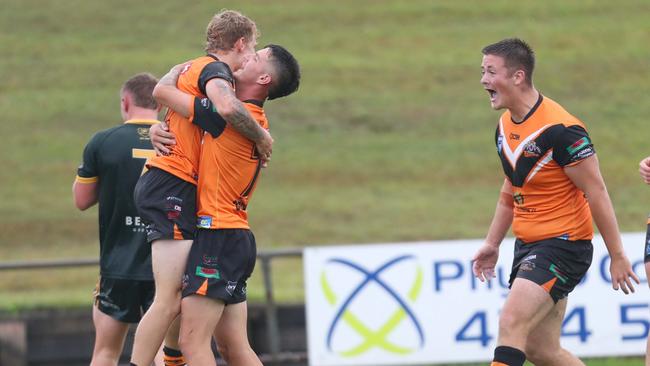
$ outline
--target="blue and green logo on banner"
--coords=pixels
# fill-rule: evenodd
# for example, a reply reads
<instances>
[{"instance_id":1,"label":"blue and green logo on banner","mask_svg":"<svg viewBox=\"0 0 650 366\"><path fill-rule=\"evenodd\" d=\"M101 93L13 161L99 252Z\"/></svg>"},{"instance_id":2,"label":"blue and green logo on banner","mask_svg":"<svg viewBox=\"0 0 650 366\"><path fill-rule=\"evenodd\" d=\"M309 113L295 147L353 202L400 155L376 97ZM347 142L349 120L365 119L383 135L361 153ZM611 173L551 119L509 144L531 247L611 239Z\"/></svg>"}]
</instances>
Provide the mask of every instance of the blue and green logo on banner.
<instances>
[{"instance_id":1,"label":"blue and green logo on banner","mask_svg":"<svg viewBox=\"0 0 650 366\"><path fill-rule=\"evenodd\" d=\"M344 357L353 357L361 355L374 348L378 348L387 352L400 355L412 353L417 349L399 345L388 339L389 335L401 324L406 320L410 322L419 336L419 350L424 346L424 332L410 305L416 301L421 293L423 281L423 273L419 265L416 269L416 275L405 299L378 276L383 272L402 261L415 260L415 256L405 255L393 259L383 264L373 271L368 270L360 265L346 259L338 258L331 259L326 263L341 265L359 272L364 278L347 297L340 298L332 289L323 270L321 274L321 286L327 302L333 306L339 306L336 314L329 327L326 341L328 349L332 352L332 344L334 332L341 320L361 337L362 342L339 353ZM350 306L358 296L363 296L364 290L370 284L376 284L385 292L388 297L399 306L377 329L373 329L362 321L357 315L350 310Z\"/></svg>"}]
</instances>

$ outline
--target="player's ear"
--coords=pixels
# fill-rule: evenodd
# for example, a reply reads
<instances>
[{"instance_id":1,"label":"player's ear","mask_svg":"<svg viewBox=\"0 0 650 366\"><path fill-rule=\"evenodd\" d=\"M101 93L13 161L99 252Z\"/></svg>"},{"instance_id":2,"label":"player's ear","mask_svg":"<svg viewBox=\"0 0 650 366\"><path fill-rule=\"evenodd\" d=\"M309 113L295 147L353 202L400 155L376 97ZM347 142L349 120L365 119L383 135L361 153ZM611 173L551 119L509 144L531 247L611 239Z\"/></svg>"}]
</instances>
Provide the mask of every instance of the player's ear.
<instances>
[{"instance_id":1,"label":"player's ear","mask_svg":"<svg viewBox=\"0 0 650 366\"><path fill-rule=\"evenodd\" d=\"M246 40L245 37L241 37L235 42L233 47L235 51L240 52L242 52L245 48L246 44Z\"/></svg>"},{"instance_id":2,"label":"player's ear","mask_svg":"<svg viewBox=\"0 0 650 366\"><path fill-rule=\"evenodd\" d=\"M518 70L516 70L513 75L515 83L516 86L520 85L525 82L526 76L525 71L520 69Z\"/></svg>"},{"instance_id":3,"label":"player's ear","mask_svg":"<svg viewBox=\"0 0 650 366\"><path fill-rule=\"evenodd\" d=\"M121 96L121 100L122 110L127 113L130 107L130 99L128 93L123 93L123 95Z\"/></svg>"},{"instance_id":4,"label":"player's ear","mask_svg":"<svg viewBox=\"0 0 650 366\"><path fill-rule=\"evenodd\" d=\"M272 78L270 74L266 73L261 75L260 75L257 80L257 83L261 85L266 85L271 83L272 82Z\"/></svg>"}]
</instances>

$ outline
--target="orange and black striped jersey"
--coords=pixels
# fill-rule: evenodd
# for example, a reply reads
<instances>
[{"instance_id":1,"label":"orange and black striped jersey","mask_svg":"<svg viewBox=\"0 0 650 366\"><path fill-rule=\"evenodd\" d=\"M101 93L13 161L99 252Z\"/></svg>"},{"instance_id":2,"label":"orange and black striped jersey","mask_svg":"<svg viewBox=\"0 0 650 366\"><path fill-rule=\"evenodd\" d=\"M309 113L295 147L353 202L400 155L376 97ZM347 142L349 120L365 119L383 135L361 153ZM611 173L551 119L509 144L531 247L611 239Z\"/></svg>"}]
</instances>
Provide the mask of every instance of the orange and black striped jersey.
<instances>
[{"instance_id":1,"label":"orange and black striped jersey","mask_svg":"<svg viewBox=\"0 0 650 366\"><path fill-rule=\"evenodd\" d=\"M170 130L175 136L176 142L168 156L157 156L148 161L147 166L159 168L184 180L193 184L197 184L201 139L203 133L200 128L190 122L179 114L170 109L165 118ZM184 92L197 96L206 97L205 87L208 81L215 78L221 78L234 85L234 80L230 68L224 63L211 56L203 56L189 62L178 78L177 87Z\"/></svg>"},{"instance_id":2,"label":"orange and black striped jersey","mask_svg":"<svg viewBox=\"0 0 650 366\"><path fill-rule=\"evenodd\" d=\"M205 229L249 228L247 211L247 207L254 192L261 168L261 162L258 157L254 143L239 133L230 125L222 121L218 128L204 134L199 166L200 171L197 188L198 211L197 216L197 226ZM202 99L194 98L195 104L192 117L193 123L200 124L202 119L213 119L218 116L213 109L210 102L207 98ZM260 101L244 101L244 105L253 117L263 128L268 129L269 125Z\"/></svg>"},{"instance_id":3,"label":"orange and black striped jersey","mask_svg":"<svg viewBox=\"0 0 650 366\"><path fill-rule=\"evenodd\" d=\"M566 240L591 240L593 233L591 213L584 193L578 189L564 172L563 168L578 163L582 160L596 154L583 123L554 101L541 95L539 100L522 122L517 123L512 120L510 112L506 111L501 117L496 132L496 144L505 174L512 184L514 204L513 232L516 237L527 243L550 238L558 238Z\"/></svg>"}]
</instances>

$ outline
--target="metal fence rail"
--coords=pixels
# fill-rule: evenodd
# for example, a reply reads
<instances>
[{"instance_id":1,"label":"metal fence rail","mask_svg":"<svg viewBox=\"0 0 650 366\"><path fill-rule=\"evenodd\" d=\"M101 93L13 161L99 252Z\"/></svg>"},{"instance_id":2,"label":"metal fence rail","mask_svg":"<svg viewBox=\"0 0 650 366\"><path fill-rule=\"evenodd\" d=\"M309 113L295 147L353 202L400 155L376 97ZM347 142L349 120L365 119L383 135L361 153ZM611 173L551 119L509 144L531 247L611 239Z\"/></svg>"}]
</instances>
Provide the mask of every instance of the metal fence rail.
<instances>
[{"instance_id":1,"label":"metal fence rail","mask_svg":"<svg viewBox=\"0 0 650 366\"><path fill-rule=\"evenodd\" d=\"M263 279L267 336L267 340L271 354L263 356L270 360L306 359L306 354L293 354L281 353L280 346L280 335L278 323L276 303L274 297L272 274L272 260L279 258L301 258L303 253L301 248L292 248L288 249L280 249L261 251L256 254L260 262ZM27 261L0 262L0 271L11 270L34 270L47 269L68 268L90 266L98 266L100 261L96 258L83 258L78 259L39 260Z\"/></svg>"}]
</instances>

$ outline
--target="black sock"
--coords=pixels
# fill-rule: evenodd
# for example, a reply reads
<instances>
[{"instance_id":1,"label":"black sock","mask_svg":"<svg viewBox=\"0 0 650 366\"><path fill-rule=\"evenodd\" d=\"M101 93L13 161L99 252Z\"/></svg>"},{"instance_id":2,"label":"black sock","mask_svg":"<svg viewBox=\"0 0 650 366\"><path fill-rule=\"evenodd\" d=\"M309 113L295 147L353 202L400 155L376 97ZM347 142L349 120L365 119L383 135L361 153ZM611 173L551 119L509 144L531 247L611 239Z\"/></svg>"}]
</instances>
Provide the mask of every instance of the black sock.
<instances>
[{"instance_id":1,"label":"black sock","mask_svg":"<svg viewBox=\"0 0 650 366\"><path fill-rule=\"evenodd\" d=\"M165 346L163 347L164 359L164 366L181 366L186 365L185 359L181 351Z\"/></svg>"},{"instance_id":2,"label":"black sock","mask_svg":"<svg viewBox=\"0 0 650 366\"><path fill-rule=\"evenodd\" d=\"M171 357L179 357L183 355L181 351L165 346L164 345L163 350L164 354Z\"/></svg>"},{"instance_id":3,"label":"black sock","mask_svg":"<svg viewBox=\"0 0 650 366\"><path fill-rule=\"evenodd\" d=\"M522 366L526 360L525 354L520 350L512 347L506 346L499 346L495 349L494 354L493 365L497 365L518 366Z\"/></svg>"}]
</instances>

